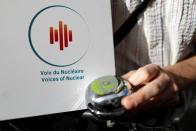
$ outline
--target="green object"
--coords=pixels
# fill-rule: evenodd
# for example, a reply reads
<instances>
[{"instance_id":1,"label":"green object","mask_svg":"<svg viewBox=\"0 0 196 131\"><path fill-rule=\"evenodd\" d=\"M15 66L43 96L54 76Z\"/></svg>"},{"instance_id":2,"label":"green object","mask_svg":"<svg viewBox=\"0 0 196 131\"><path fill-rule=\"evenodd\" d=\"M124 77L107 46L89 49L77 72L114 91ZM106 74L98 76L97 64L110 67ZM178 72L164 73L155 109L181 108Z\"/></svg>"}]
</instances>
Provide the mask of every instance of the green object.
<instances>
[{"instance_id":1,"label":"green object","mask_svg":"<svg viewBox=\"0 0 196 131\"><path fill-rule=\"evenodd\" d=\"M122 90L120 89L119 88L119 79L118 81L117 77L111 76L105 76L107 77L103 77L96 80L92 82L91 87L91 89L94 94L103 96L104 95L117 93Z\"/></svg>"}]
</instances>

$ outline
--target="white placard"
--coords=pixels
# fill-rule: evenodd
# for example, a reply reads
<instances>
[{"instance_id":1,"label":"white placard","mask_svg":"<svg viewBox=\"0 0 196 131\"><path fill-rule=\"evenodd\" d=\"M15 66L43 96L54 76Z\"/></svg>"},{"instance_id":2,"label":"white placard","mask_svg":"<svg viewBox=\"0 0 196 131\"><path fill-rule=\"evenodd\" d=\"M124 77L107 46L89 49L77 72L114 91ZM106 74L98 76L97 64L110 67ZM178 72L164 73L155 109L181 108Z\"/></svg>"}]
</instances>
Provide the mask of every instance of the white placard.
<instances>
[{"instance_id":1,"label":"white placard","mask_svg":"<svg viewBox=\"0 0 196 131\"><path fill-rule=\"evenodd\" d=\"M0 0L0 42L1 46L0 51L0 58L1 62L0 71L0 120L3 120L19 118L70 111L85 109L85 91L89 83L93 80L101 76L115 74L112 29L110 2L109 0L41 0L19 0L15 1L11 0Z\"/></svg>"}]
</instances>

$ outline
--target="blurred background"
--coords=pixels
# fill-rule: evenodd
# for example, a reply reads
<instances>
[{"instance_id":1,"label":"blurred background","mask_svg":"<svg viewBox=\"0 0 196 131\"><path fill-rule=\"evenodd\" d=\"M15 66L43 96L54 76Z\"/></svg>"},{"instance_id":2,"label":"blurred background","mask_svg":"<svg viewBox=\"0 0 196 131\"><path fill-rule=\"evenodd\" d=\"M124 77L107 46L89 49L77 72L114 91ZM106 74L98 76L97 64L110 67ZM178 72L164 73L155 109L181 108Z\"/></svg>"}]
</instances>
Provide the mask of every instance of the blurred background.
<instances>
[{"instance_id":1,"label":"blurred background","mask_svg":"<svg viewBox=\"0 0 196 131\"><path fill-rule=\"evenodd\" d=\"M192 102L188 110L183 118L179 124L180 128L181 126L182 131L196 131L196 88L191 88L193 89L192 91L193 93Z\"/></svg>"}]
</instances>

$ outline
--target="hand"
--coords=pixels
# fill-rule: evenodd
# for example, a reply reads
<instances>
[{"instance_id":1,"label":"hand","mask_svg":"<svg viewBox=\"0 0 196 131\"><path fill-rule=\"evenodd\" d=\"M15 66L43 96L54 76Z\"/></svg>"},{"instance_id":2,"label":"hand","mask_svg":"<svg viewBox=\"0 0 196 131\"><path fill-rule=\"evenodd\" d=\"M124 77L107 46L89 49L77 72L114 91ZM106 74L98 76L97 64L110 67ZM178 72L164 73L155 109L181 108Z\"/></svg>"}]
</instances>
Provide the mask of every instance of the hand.
<instances>
[{"instance_id":1,"label":"hand","mask_svg":"<svg viewBox=\"0 0 196 131\"><path fill-rule=\"evenodd\" d=\"M179 93L178 95L179 88L175 80L173 75L168 71L167 70L162 68L157 65L153 64L149 64L135 71L132 71L128 73L123 76L122 77L130 83L129 88L134 88L132 89L137 90L132 94L123 98L121 102L125 109L131 111L139 113L143 111L145 111L151 108L161 108L174 106L178 104L179 102Z\"/></svg>"}]
</instances>

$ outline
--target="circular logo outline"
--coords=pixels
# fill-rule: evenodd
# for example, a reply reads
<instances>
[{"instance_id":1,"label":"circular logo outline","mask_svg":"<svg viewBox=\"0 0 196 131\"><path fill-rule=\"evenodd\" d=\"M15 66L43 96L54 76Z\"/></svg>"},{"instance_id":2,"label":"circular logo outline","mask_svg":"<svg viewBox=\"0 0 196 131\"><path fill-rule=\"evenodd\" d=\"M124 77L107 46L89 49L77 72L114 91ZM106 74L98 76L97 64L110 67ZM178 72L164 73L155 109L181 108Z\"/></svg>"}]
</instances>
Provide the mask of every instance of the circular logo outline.
<instances>
[{"instance_id":1,"label":"circular logo outline","mask_svg":"<svg viewBox=\"0 0 196 131\"><path fill-rule=\"evenodd\" d=\"M80 17L84 22L85 23L88 30L90 36L90 31L88 27L88 25L84 18L83 18L81 14L78 13L78 12L71 8L66 6L60 5L51 5L53 6L49 6L44 8L35 14L35 15L31 21L29 27L28 33L28 37L31 49L32 49L35 54L40 60L49 65L59 67L65 67L73 65L80 61L86 54L88 50L90 44L90 40L89 38L89 43L86 50L80 58L79 56L79 59L74 62L73 62L69 64L64 65L62 64L63 65L54 64L50 62L49 62L40 56L38 52L35 49L33 45L33 43L31 37L31 32L33 24L37 17L43 12L48 9L56 7L65 8L70 10L74 12L80 16Z\"/></svg>"}]
</instances>

